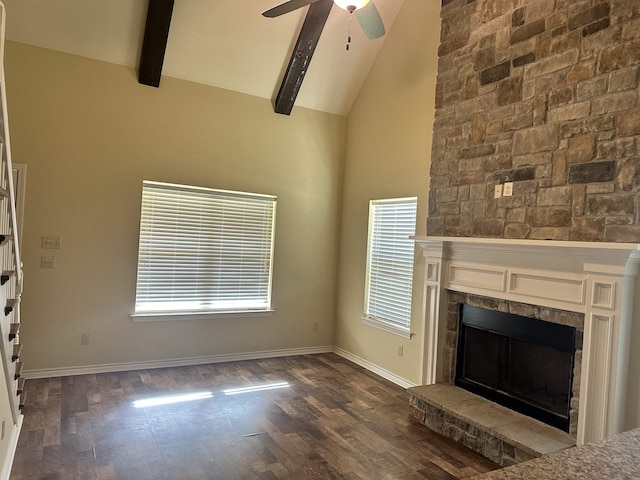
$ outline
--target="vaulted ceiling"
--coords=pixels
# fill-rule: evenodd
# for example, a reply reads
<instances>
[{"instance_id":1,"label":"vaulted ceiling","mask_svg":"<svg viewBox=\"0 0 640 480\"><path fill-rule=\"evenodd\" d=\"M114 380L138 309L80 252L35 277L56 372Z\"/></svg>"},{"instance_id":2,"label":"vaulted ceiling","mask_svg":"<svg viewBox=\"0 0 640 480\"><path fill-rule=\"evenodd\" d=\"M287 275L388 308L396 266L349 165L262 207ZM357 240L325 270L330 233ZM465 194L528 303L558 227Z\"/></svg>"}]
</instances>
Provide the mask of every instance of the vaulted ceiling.
<instances>
[{"instance_id":1,"label":"vaulted ceiling","mask_svg":"<svg viewBox=\"0 0 640 480\"><path fill-rule=\"evenodd\" d=\"M166 75L270 99L275 99L309 6L276 18L265 18L261 13L278 4L280 0L175 0L162 73ZM149 0L3 0L7 11L6 37L10 40L136 68L139 63ZM333 5L295 103L299 106L341 115L348 113L386 37L370 41L363 33L356 19L352 19L350 49L346 49L350 13ZM374 0L388 33L404 0Z\"/></svg>"}]
</instances>

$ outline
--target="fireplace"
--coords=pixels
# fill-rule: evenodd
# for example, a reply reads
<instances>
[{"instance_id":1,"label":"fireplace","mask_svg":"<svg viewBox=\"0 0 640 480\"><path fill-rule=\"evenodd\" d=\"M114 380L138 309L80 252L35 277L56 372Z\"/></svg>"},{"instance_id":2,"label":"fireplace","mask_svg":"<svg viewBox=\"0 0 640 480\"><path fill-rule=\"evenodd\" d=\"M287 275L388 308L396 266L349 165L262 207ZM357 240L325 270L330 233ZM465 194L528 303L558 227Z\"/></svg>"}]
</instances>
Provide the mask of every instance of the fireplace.
<instances>
[{"instance_id":1,"label":"fireplace","mask_svg":"<svg viewBox=\"0 0 640 480\"><path fill-rule=\"evenodd\" d=\"M574 345L560 348L555 359L574 355L574 361L563 367L561 377L569 377L569 371L573 370L572 386L564 392L566 384L553 380L553 391L563 400L549 409L549 401L527 401L552 415L565 417L568 402L570 422L569 432L574 435L578 444L605 439L614 434L640 425L640 382L634 372L640 371L640 353L631 348L631 337L640 342L640 323L633 320L640 317L640 283L637 278L640 267L640 244L526 240L429 236L416 238L425 259L425 274L423 307L424 345L422 384L452 383L458 359L455 355L460 304L470 297L486 299L473 306L486 306L482 302L493 303L497 311L521 314L515 310L539 309L538 319L576 327ZM485 333L472 332L493 349L487 356L508 356L513 350L515 341L489 337ZM481 377L493 367L476 362L483 354L475 352L472 368L467 362L466 372ZM504 379L509 373L500 372L498 381L486 381L500 386L494 390L504 391ZM530 354L517 353L510 361L511 366ZM571 322L561 317L567 314L575 315ZM508 392L507 398L519 396L520 392ZM516 348L530 348L516 342ZM560 428L567 429L563 418ZM467 342L469 332L468 328L464 334Z\"/></svg>"},{"instance_id":2,"label":"fireplace","mask_svg":"<svg viewBox=\"0 0 640 480\"><path fill-rule=\"evenodd\" d=\"M570 411L576 340L576 327L546 322L538 319L485 309L466 304L460 304L455 384L488 399L568 432L570 431Z\"/></svg>"}]
</instances>

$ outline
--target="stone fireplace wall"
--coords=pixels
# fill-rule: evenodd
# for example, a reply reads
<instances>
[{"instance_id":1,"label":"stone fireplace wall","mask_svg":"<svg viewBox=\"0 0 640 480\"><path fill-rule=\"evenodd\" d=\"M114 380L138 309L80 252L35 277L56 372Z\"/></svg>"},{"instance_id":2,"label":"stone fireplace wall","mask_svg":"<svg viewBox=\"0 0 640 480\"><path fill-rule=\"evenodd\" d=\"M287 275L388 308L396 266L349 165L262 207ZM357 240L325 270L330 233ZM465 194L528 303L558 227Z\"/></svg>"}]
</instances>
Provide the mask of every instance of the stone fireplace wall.
<instances>
[{"instance_id":1,"label":"stone fireplace wall","mask_svg":"<svg viewBox=\"0 0 640 480\"><path fill-rule=\"evenodd\" d=\"M640 96L639 81L640 47L640 1L631 0L442 0L442 24L436 97L427 234L431 236L478 237L623 242L637 242L640 237ZM513 181L513 196L493 199L495 184Z\"/></svg>"},{"instance_id":2,"label":"stone fireplace wall","mask_svg":"<svg viewBox=\"0 0 640 480\"><path fill-rule=\"evenodd\" d=\"M570 326L576 328L576 351L574 361L574 371L572 389L572 397L570 405L570 425L569 434L575 438L577 433L580 384L580 376L582 361L582 348L584 328L584 315L580 313L565 311L544 307L459 292L449 291L447 305L446 340L443 350L443 358L444 382L454 384L456 365L456 357L460 304L466 304L491 310L498 311Z\"/></svg>"}]
</instances>

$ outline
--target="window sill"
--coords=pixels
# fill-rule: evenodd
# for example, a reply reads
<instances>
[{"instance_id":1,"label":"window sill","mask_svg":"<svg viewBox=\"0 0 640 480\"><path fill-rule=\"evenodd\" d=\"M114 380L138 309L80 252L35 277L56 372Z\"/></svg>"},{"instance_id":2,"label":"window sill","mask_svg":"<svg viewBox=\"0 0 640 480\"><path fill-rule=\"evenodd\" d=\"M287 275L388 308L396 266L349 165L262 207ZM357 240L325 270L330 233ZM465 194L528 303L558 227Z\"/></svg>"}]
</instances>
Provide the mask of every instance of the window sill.
<instances>
[{"instance_id":1,"label":"window sill","mask_svg":"<svg viewBox=\"0 0 640 480\"><path fill-rule=\"evenodd\" d=\"M362 316L360 319L363 324L368 325L399 336L408 339L412 338L412 335L409 329L407 329L393 325L375 318L366 316Z\"/></svg>"},{"instance_id":2,"label":"window sill","mask_svg":"<svg viewBox=\"0 0 640 480\"><path fill-rule=\"evenodd\" d=\"M162 312L160 313L135 313L130 315L133 322L145 322L168 321L199 320L246 317L256 317L271 316L275 310L260 310L258 311L236 311L214 312L205 312L171 313Z\"/></svg>"}]
</instances>

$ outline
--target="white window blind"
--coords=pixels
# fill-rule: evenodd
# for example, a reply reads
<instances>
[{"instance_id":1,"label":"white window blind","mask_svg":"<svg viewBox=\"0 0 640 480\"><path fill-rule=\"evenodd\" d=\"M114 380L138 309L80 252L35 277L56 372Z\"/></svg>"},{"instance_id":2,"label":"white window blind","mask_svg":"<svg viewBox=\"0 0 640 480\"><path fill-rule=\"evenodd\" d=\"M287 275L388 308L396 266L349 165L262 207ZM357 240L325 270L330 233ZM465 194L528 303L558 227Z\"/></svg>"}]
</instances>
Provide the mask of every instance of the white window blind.
<instances>
[{"instance_id":1,"label":"white window blind","mask_svg":"<svg viewBox=\"0 0 640 480\"><path fill-rule=\"evenodd\" d=\"M271 196L234 192L145 181L143 185L135 314L223 312L230 311L257 311L270 309L272 261L276 198Z\"/></svg>"},{"instance_id":2,"label":"white window blind","mask_svg":"<svg viewBox=\"0 0 640 480\"><path fill-rule=\"evenodd\" d=\"M417 197L377 200L370 201L366 296L365 303L365 318L388 325L395 329L408 331L410 327L414 250L414 241L408 238L415 234Z\"/></svg>"}]
</instances>

